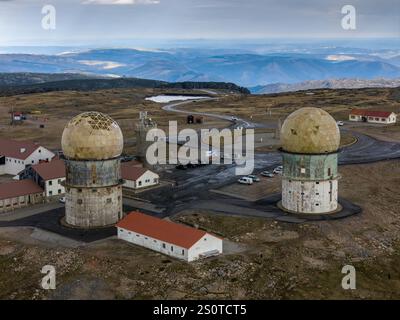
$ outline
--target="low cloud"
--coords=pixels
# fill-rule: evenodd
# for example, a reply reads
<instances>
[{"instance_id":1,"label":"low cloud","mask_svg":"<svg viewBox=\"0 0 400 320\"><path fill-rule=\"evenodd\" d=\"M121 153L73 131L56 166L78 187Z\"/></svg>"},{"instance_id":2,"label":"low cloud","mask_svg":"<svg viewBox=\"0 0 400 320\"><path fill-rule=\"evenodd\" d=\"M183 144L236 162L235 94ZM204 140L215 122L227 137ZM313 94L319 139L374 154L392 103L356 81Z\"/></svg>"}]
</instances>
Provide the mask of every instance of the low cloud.
<instances>
[{"instance_id":1,"label":"low cloud","mask_svg":"<svg viewBox=\"0 0 400 320\"><path fill-rule=\"evenodd\" d=\"M156 4L160 3L160 0L84 0L82 4L87 4L106 5L141 5L139 4L146 5Z\"/></svg>"}]
</instances>

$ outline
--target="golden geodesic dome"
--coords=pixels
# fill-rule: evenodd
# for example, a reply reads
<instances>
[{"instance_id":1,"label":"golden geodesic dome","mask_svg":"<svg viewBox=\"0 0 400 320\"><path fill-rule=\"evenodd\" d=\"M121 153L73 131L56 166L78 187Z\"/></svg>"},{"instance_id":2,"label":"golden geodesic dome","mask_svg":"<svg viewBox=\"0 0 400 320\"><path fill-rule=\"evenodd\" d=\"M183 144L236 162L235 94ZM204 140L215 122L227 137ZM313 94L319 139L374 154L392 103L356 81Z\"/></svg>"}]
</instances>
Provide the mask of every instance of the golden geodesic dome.
<instances>
[{"instance_id":1,"label":"golden geodesic dome","mask_svg":"<svg viewBox=\"0 0 400 320\"><path fill-rule=\"evenodd\" d=\"M334 152L338 150L340 145L340 132L337 124L334 118L328 113L322 109L310 107L306 107L298 110L289 115L283 124L281 131L281 143L283 151L305 154L317 154Z\"/></svg>"},{"instance_id":2,"label":"golden geodesic dome","mask_svg":"<svg viewBox=\"0 0 400 320\"><path fill-rule=\"evenodd\" d=\"M79 115L70 120L63 131L62 140L62 147L65 158L80 160L100 160L111 159L120 156L123 150L123 136L120 128L116 121L104 114L97 112L87 112Z\"/></svg>"}]
</instances>

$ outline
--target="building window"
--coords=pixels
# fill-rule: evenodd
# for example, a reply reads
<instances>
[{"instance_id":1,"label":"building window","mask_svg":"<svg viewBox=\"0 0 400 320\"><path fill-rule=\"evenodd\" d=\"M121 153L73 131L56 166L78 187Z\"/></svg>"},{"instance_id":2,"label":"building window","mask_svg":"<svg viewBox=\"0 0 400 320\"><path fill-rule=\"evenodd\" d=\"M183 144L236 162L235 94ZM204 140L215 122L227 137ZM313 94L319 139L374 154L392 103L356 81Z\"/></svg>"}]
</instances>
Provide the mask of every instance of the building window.
<instances>
[{"instance_id":1,"label":"building window","mask_svg":"<svg viewBox=\"0 0 400 320\"><path fill-rule=\"evenodd\" d=\"M331 176L331 168L328 168L328 176Z\"/></svg>"},{"instance_id":2,"label":"building window","mask_svg":"<svg viewBox=\"0 0 400 320\"><path fill-rule=\"evenodd\" d=\"M316 182L317 186L319 183L320 182Z\"/></svg>"},{"instance_id":3,"label":"building window","mask_svg":"<svg viewBox=\"0 0 400 320\"><path fill-rule=\"evenodd\" d=\"M49 196L52 196L52 191L49 191Z\"/></svg>"},{"instance_id":4,"label":"building window","mask_svg":"<svg viewBox=\"0 0 400 320\"><path fill-rule=\"evenodd\" d=\"M78 189L78 192L81 193L82 191L82 189Z\"/></svg>"},{"instance_id":5,"label":"building window","mask_svg":"<svg viewBox=\"0 0 400 320\"><path fill-rule=\"evenodd\" d=\"M77 202L77 203L81 205L83 202L83 200L82 199L78 199Z\"/></svg>"},{"instance_id":6,"label":"building window","mask_svg":"<svg viewBox=\"0 0 400 320\"><path fill-rule=\"evenodd\" d=\"M166 247L166 244L164 243L163 242L162 246L165 250Z\"/></svg>"},{"instance_id":7,"label":"building window","mask_svg":"<svg viewBox=\"0 0 400 320\"><path fill-rule=\"evenodd\" d=\"M107 200L107 203L111 203L112 201L111 197L110 199L109 197Z\"/></svg>"},{"instance_id":8,"label":"building window","mask_svg":"<svg viewBox=\"0 0 400 320\"><path fill-rule=\"evenodd\" d=\"M171 246L171 252L175 251L174 250L173 246Z\"/></svg>"},{"instance_id":9,"label":"building window","mask_svg":"<svg viewBox=\"0 0 400 320\"><path fill-rule=\"evenodd\" d=\"M138 234L136 234L136 237L140 237L140 235Z\"/></svg>"},{"instance_id":10,"label":"building window","mask_svg":"<svg viewBox=\"0 0 400 320\"><path fill-rule=\"evenodd\" d=\"M139 181L138 184L140 187L142 185L142 181Z\"/></svg>"},{"instance_id":11,"label":"building window","mask_svg":"<svg viewBox=\"0 0 400 320\"><path fill-rule=\"evenodd\" d=\"M184 255L185 254L185 250L183 248L182 250L182 255Z\"/></svg>"},{"instance_id":12,"label":"building window","mask_svg":"<svg viewBox=\"0 0 400 320\"><path fill-rule=\"evenodd\" d=\"M97 192L97 189L92 189L92 192L95 193Z\"/></svg>"},{"instance_id":13,"label":"building window","mask_svg":"<svg viewBox=\"0 0 400 320\"><path fill-rule=\"evenodd\" d=\"M58 189L58 194L61 194L62 192L62 190L60 189Z\"/></svg>"},{"instance_id":14,"label":"building window","mask_svg":"<svg viewBox=\"0 0 400 320\"><path fill-rule=\"evenodd\" d=\"M49 181L49 185L51 186L52 185L52 181Z\"/></svg>"}]
</instances>

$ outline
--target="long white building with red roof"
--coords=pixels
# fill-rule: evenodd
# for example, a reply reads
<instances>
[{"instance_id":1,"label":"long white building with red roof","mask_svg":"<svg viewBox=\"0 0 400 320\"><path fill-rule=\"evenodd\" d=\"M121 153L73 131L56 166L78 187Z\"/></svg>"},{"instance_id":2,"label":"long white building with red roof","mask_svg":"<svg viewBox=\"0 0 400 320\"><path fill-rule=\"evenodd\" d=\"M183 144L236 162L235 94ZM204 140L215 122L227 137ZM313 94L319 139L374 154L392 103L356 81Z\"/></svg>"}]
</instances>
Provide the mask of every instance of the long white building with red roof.
<instances>
[{"instance_id":1,"label":"long white building with red roof","mask_svg":"<svg viewBox=\"0 0 400 320\"><path fill-rule=\"evenodd\" d=\"M118 230L118 238L143 247L189 262L197 260L201 258L221 254L223 250L223 240L205 231L161 219L138 212L132 212L119 222L116 226Z\"/></svg>"},{"instance_id":2,"label":"long white building with red roof","mask_svg":"<svg viewBox=\"0 0 400 320\"><path fill-rule=\"evenodd\" d=\"M397 116L394 112L382 111L365 110L361 109L353 109L350 114L349 116L349 120L352 121L365 122L374 123L387 124L396 123L397 119Z\"/></svg>"},{"instance_id":3,"label":"long white building with red roof","mask_svg":"<svg viewBox=\"0 0 400 320\"><path fill-rule=\"evenodd\" d=\"M54 153L43 147L33 142L29 141L18 141L4 138L0 138L0 175L5 174L16 175L26 168L28 166L37 164L41 161L50 161L55 155Z\"/></svg>"}]
</instances>

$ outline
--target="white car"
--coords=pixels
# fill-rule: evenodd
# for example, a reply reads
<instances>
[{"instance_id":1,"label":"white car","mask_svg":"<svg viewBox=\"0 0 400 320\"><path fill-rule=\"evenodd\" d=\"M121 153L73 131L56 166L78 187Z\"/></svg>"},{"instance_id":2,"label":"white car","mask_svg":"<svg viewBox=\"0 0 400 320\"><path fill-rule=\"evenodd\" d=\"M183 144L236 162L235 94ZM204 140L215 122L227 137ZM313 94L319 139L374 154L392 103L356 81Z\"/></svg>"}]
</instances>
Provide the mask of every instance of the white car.
<instances>
[{"instance_id":1,"label":"white car","mask_svg":"<svg viewBox=\"0 0 400 320\"><path fill-rule=\"evenodd\" d=\"M65 204L66 200L66 198L65 197L61 197L59 200L59 202Z\"/></svg>"},{"instance_id":2,"label":"white car","mask_svg":"<svg viewBox=\"0 0 400 320\"><path fill-rule=\"evenodd\" d=\"M261 174L262 176L271 178L275 176L274 175L272 172L266 171L265 171L261 172Z\"/></svg>"},{"instance_id":3,"label":"white car","mask_svg":"<svg viewBox=\"0 0 400 320\"><path fill-rule=\"evenodd\" d=\"M233 116L231 117L231 121L236 121L239 119L237 117Z\"/></svg>"},{"instance_id":4,"label":"white car","mask_svg":"<svg viewBox=\"0 0 400 320\"><path fill-rule=\"evenodd\" d=\"M280 167L275 168L273 172L275 174L282 174L283 170L283 167L280 166Z\"/></svg>"},{"instance_id":5,"label":"white car","mask_svg":"<svg viewBox=\"0 0 400 320\"><path fill-rule=\"evenodd\" d=\"M252 175L251 175L246 176L254 181L252 182L260 182L260 178L256 177L258 176Z\"/></svg>"},{"instance_id":6,"label":"white car","mask_svg":"<svg viewBox=\"0 0 400 320\"><path fill-rule=\"evenodd\" d=\"M344 122L342 121L337 121L337 125L340 126L344 126Z\"/></svg>"},{"instance_id":7,"label":"white car","mask_svg":"<svg viewBox=\"0 0 400 320\"><path fill-rule=\"evenodd\" d=\"M251 185L253 184L253 180L251 178L247 177L243 177L241 178L237 181L241 184Z\"/></svg>"}]
</instances>

